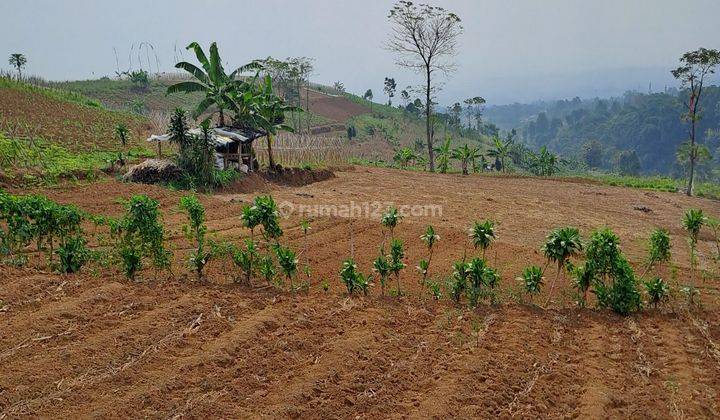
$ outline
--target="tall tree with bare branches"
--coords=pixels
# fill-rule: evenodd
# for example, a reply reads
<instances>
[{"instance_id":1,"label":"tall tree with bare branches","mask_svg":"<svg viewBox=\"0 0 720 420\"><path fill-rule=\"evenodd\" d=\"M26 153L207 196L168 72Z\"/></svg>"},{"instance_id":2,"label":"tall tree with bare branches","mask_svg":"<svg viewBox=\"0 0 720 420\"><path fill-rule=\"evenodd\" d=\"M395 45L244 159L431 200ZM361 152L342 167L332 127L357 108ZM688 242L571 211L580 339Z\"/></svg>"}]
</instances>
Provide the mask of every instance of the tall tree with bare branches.
<instances>
[{"instance_id":1,"label":"tall tree with bare branches","mask_svg":"<svg viewBox=\"0 0 720 420\"><path fill-rule=\"evenodd\" d=\"M700 102L706 77L714 73L715 69L720 63L720 51L713 49L700 48L697 50L685 53L680 59L681 66L671 72L676 79L680 80L683 87L688 89L689 99L684 104L687 110L683 117L684 119L690 122L689 139L689 144L685 143L688 151L689 168L687 194L688 196L692 195L693 182L695 165L699 155L699 148L696 142L696 124L699 120L701 111Z\"/></svg>"},{"instance_id":2,"label":"tall tree with bare branches","mask_svg":"<svg viewBox=\"0 0 720 420\"><path fill-rule=\"evenodd\" d=\"M396 64L402 67L408 68L424 74L425 80L423 90L426 97L425 104L426 132L430 171L434 172L435 164L431 124L432 103L433 77L436 72L447 74L451 73L455 68L452 58L456 53L457 40L462 32L461 20L457 15L443 8L422 4L415 5L411 1L401 0L394 5L388 16L392 26L392 32L389 40L386 45L387 49L397 54Z\"/></svg>"}]
</instances>

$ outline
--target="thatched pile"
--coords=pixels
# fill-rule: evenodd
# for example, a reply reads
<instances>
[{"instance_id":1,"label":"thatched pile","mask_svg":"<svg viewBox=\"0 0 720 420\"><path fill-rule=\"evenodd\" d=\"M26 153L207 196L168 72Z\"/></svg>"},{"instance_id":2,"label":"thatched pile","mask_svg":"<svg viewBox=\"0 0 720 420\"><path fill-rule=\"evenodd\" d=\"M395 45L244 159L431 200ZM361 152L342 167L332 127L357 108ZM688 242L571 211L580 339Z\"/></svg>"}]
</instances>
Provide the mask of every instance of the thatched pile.
<instances>
[{"instance_id":1,"label":"thatched pile","mask_svg":"<svg viewBox=\"0 0 720 420\"><path fill-rule=\"evenodd\" d=\"M182 171L175 163L170 160L160 159L149 159L137 165L132 166L129 170L123 177L124 180L129 181L149 184L160 183L166 183L179 180L182 175Z\"/></svg>"}]
</instances>

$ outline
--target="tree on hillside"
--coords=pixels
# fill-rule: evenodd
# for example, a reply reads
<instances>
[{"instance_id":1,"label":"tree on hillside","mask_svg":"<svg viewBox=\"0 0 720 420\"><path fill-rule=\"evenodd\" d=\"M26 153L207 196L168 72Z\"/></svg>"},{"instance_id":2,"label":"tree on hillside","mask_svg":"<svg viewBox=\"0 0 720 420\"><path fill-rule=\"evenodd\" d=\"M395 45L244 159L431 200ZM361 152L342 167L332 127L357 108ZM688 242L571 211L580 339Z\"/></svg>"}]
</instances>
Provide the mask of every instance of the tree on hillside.
<instances>
[{"instance_id":1,"label":"tree on hillside","mask_svg":"<svg viewBox=\"0 0 720 420\"><path fill-rule=\"evenodd\" d=\"M589 168L600 168L602 165L602 158L603 154L602 145L599 141L593 140L586 143L583 147L583 154L582 152L583 159Z\"/></svg>"},{"instance_id":2,"label":"tree on hillside","mask_svg":"<svg viewBox=\"0 0 720 420\"><path fill-rule=\"evenodd\" d=\"M22 78L22 70L25 66L27 62L27 58L23 54L19 53L14 53L10 55L8 62L11 66L15 67L18 73L18 79Z\"/></svg>"},{"instance_id":3,"label":"tree on hillside","mask_svg":"<svg viewBox=\"0 0 720 420\"><path fill-rule=\"evenodd\" d=\"M258 104L255 119L255 123L261 127L265 133L267 138L268 158L270 169L274 170L276 167L272 150L272 145L273 137L280 131L294 132L293 128L285 124L285 115L289 112L303 112L297 107L286 105L283 99L277 96L274 92L271 77L266 75L261 86L257 102Z\"/></svg>"},{"instance_id":4,"label":"tree on hillside","mask_svg":"<svg viewBox=\"0 0 720 420\"><path fill-rule=\"evenodd\" d=\"M363 96L363 100L364 99L370 102L370 107L372 112L372 105L373 93L371 89L368 89Z\"/></svg>"},{"instance_id":5,"label":"tree on hillside","mask_svg":"<svg viewBox=\"0 0 720 420\"><path fill-rule=\"evenodd\" d=\"M460 128L461 124L462 105L458 102L455 102L449 109L449 113L451 117L451 124L456 127Z\"/></svg>"},{"instance_id":6,"label":"tree on hillside","mask_svg":"<svg viewBox=\"0 0 720 420\"><path fill-rule=\"evenodd\" d=\"M343 83L339 81L335 81L337 82L334 82L333 87L336 91L342 94L343 93L345 93L345 88Z\"/></svg>"},{"instance_id":7,"label":"tree on hillside","mask_svg":"<svg viewBox=\"0 0 720 420\"><path fill-rule=\"evenodd\" d=\"M187 71L197 80L184 81L168 86L167 94L178 92L188 93L193 92L205 92L205 97L198 105L191 115L196 119L212 107L219 115L219 126L225 126L225 110L238 110L237 98L241 97L240 93L248 91L251 86L246 82L235 79L238 74L248 70L259 70L262 66L257 62L253 62L238 68L228 75L223 68L216 43L212 43L209 50L210 54L209 59L205 54L202 48L197 42L193 42L186 48L194 51L202 69L188 62L178 62L175 67Z\"/></svg>"},{"instance_id":8,"label":"tree on hillside","mask_svg":"<svg viewBox=\"0 0 720 420\"><path fill-rule=\"evenodd\" d=\"M396 83L394 79L395 78L390 78L386 77L384 80L384 91L388 97L388 106L392 106L392 98L394 97L396 89Z\"/></svg>"},{"instance_id":9,"label":"tree on hillside","mask_svg":"<svg viewBox=\"0 0 720 420\"><path fill-rule=\"evenodd\" d=\"M409 90L402 90L400 94L401 99L403 102L403 107L406 109L410 102L410 95L408 91Z\"/></svg>"},{"instance_id":10,"label":"tree on hillside","mask_svg":"<svg viewBox=\"0 0 720 420\"><path fill-rule=\"evenodd\" d=\"M392 34L386 48L398 55L396 63L400 66L424 73L425 81L423 88L425 96L426 135L429 158L429 168L433 173L435 169L435 162L431 128L432 96L434 87L433 82L434 73L439 71L448 75L455 67L450 59L456 54L457 39L462 32L461 20L457 15L442 8L423 4L416 5L409 1L401 0L395 4L391 10L388 17L392 25Z\"/></svg>"},{"instance_id":11,"label":"tree on hillside","mask_svg":"<svg viewBox=\"0 0 720 420\"><path fill-rule=\"evenodd\" d=\"M466 105L466 112L468 119L468 128L472 128L472 123L474 119L475 122L475 129L480 130L482 118L483 108L487 100L479 96L474 97L466 99L462 102Z\"/></svg>"},{"instance_id":12,"label":"tree on hillside","mask_svg":"<svg viewBox=\"0 0 720 420\"><path fill-rule=\"evenodd\" d=\"M693 181L696 161L699 155L698 145L696 143L696 124L699 120L701 111L700 103L706 76L714 73L715 69L720 63L720 51L712 49L701 48L697 50L685 53L680 59L681 66L671 72L675 78L679 80L684 88L688 89L689 97L688 101L684 103L687 111L683 116L684 119L690 122L688 153L689 172L688 175L688 185L686 193L688 196L692 195Z\"/></svg>"}]
</instances>

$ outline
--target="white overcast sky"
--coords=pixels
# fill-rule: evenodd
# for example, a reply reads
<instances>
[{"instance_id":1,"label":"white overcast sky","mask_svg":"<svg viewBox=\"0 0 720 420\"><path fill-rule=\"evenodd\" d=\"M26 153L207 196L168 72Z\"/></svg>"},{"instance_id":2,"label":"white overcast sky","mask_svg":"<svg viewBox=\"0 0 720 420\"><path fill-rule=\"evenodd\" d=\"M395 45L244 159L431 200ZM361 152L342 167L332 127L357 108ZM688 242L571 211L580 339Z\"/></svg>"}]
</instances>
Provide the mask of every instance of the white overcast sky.
<instances>
[{"instance_id":1,"label":"white overcast sky","mask_svg":"<svg viewBox=\"0 0 720 420\"><path fill-rule=\"evenodd\" d=\"M377 0L178 0L174 1L138 0L0 0L0 56L22 51L28 58L27 72L55 80L82 79L115 74L114 46L120 54L120 68L127 68L130 46L149 41L156 47L162 70L170 70L174 62L174 47L183 48L194 39L205 45L217 40L223 60L231 67L261 57L307 56L315 58L315 81L328 84L340 79L349 91L360 92L372 87L376 98L381 97L383 77L392 75L400 87L419 84L421 77L394 65L392 55L382 48L390 28L386 15L394 2ZM496 104L541 99L618 94L627 89L658 90L673 82L668 73L683 52L699 47L720 48L720 0L449 0L429 2L456 12L462 18L464 29L457 58L458 69L446 82L439 101L444 104L479 94ZM10 68L4 58L0 68Z\"/></svg>"}]
</instances>

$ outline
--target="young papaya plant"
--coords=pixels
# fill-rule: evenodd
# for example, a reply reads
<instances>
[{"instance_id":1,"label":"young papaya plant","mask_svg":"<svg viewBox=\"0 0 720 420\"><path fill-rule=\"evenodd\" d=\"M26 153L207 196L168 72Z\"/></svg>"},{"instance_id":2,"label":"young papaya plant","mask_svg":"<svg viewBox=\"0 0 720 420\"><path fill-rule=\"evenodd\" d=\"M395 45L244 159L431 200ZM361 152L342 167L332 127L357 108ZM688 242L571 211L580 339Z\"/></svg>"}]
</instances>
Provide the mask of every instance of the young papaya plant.
<instances>
[{"instance_id":1,"label":"young papaya plant","mask_svg":"<svg viewBox=\"0 0 720 420\"><path fill-rule=\"evenodd\" d=\"M557 265L557 270L555 278L551 284L546 305L547 306L550 302L555 285L560 275L563 266L569 258L576 255L582 251L582 244L580 234L578 229L573 227L563 227L552 231L547 237L545 244L540 248L549 262L555 262Z\"/></svg>"},{"instance_id":2,"label":"young papaya plant","mask_svg":"<svg viewBox=\"0 0 720 420\"><path fill-rule=\"evenodd\" d=\"M273 241L277 242L283 233L279 223L279 212L276 204L272 197L268 195L256 197L252 207L260 224L263 228L263 237L268 241Z\"/></svg>"},{"instance_id":3,"label":"young papaya plant","mask_svg":"<svg viewBox=\"0 0 720 420\"><path fill-rule=\"evenodd\" d=\"M249 238L245 240L245 249L240 249L238 248L234 249L232 254L233 262L242 270L245 275L245 284L251 285L251 280L254 273L255 272L254 261L257 261L260 257L256 244L253 240Z\"/></svg>"},{"instance_id":4,"label":"young papaya plant","mask_svg":"<svg viewBox=\"0 0 720 420\"><path fill-rule=\"evenodd\" d=\"M396 292L398 297L401 295L400 280L400 274L403 268L404 269L406 265L403 261L405 255L404 250L404 246L403 242L399 239L393 239L391 243L389 260L390 268L390 272L396 277L397 288Z\"/></svg>"},{"instance_id":5,"label":"young papaya plant","mask_svg":"<svg viewBox=\"0 0 720 420\"><path fill-rule=\"evenodd\" d=\"M645 282L645 287L649 297L649 301L655 308L660 303L667 299L669 291L668 285L659 277L655 277L655 278L649 281Z\"/></svg>"},{"instance_id":6,"label":"young papaya plant","mask_svg":"<svg viewBox=\"0 0 720 420\"><path fill-rule=\"evenodd\" d=\"M465 292L467 287L467 279L468 275L467 264L463 261L457 261L453 263L453 272L448 283L448 287L452 300L457 304L459 304L462 296Z\"/></svg>"},{"instance_id":7,"label":"young papaya plant","mask_svg":"<svg viewBox=\"0 0 720 420\"><path fill-rule=\"evenodd\" d=\"M592 233L587 245L585 268L587 276L592 276L593 290L597 297L599 306L603 308L609 308L622 315L626 315L637 310L641 309L642 303L641 295L637 288L637 282L632 268L620 249L620 241L616 234L606 227Z\"/></svg>"},{"instance_id":8,"label":"young papaya plant","mask_svg":"<svg viewBox=\"0 0 720 420\"><path fill-rule=\"evenodd\" d=\"M77 273L81 268L90 258L90 252L87 248L87 242L85 238L79 235L75 235L64 240L56 252L59 257L59 270L63 273Z\"/></svg>"},{"instance_id":9,"label":"young papaya plant","mask_svg":"<svg viewBox=\"0 0 720 420\"><path fill-rule=\"evenodd\" d=\"M420 238L424 243L428 250L428 259L421 259L417 268L420 272L422 276L421 281L421 285L424 285L426 281L430 264L432 260L434 245L440 240L440 236L436 234L434 229L432 225L428 225L424 234Z\"/></svg>"},{"instance_id":10,"label":"young papaya plant","mask_svg":"<svg viewBox=\"0 0 720 420\"><path fill-rule=\"evenodd\" d=\"M296 253L289 248L278 245L276 245L275 250L279 265L290 285L290 289L293 294L296 292L293 284L293 279L297 271L297 265L298 261L296 255Z\"/></svg>"},{"instance_id":11,"label":"young papaya plant","mask_svg":"<svg viewBox=\"0 0 720 420\"><path fill-rule=\"evenodd\" d=\"M477 306L479 299L489 297L494 301L494 289L500 279L497 271L488 266L487 262L483 259L479 258L474 258L467 263L465 268L469 282L468 297L469 302L472 307Z\"/></svg>"},{"instance_id":12,"label":"young papaya plant","mask_svg":"<svg viewBox=\"0 0 720 420\"><path fill-rule=\"evenodd\" d=\"M482 252L482 259L485 259L485 252L496 238L495 227L495 223L490 220L486 220L483 222L475 222L470 235L475 249L481 248Z\"/></svg>"},{"instance_id":13,"label":"young papaya plant","mask_svg":"<svg viewBox=\"0 0 720 420\"><path fill-rule=\"evenodd\" d=\"M700 231L705 222L705 217L701 209L689 209L684 215L682 222L683 227L685 228L688 234L688 241L690 249L690 260L691 268L694 270L697 264L696 249Z\"/></svg>"},{"instance_id":14,"label":"young papaya plant","mask_svg":"<svg viewBox=\"0 0 720 420\"><path fill-rule=\"evenodd\" d=\"M272 284L277 274L276 266L273 259L271 255L265 255L260 258L258 264L258 271L262 277L268 284Z\"/></svg>"},{"instance_id":15,"label":"young papaya plant","mask_svg":"<svg viewBox=\"0 0 720 420\"><path fill-rule=\"evenodd\" d=\"M120 257L125 275L130 279L135 279L136 274L142 267L144 257L152 257L153 265L157 270L170 268L170 258L172 254L164 248L164 229L160 220L159 202L144 195L134 195L126 204L126 213L121 219L108 219L112 238L116 240L115 248Z\"/></svg>"},{"instance_id":16,"label":"young papaya plant","mask_svg":"<svg viewBox=\"0 0 720 420\"><path fill-rule=\"evenodd\" d=\"M384 248L381 246L378 257L375 260L373 264L373 270L378 273L381 287L381 296L384 296L385 287L389 276L391 273L391 267L390 262L388 258L385 254Z\"/></svg>"},{"instance_id":17,"label":"young papaya plant","mask_svg":"<svg viewBox=\"0 0 720 420\"><path fill-rule=\"evenodd\" d=\"M390 207L381 217L381 224L385 227L389 229L391 241L394 239L394 230L395 228L402 218L402 215L399 214L398 209L394 207Z\"/></svg>"},{"instance_id":18,"label":"young papaya plant","mask_svg":"<svg viewBox=\"0 0 720 420\"><path fill-rule=\"evenodd\" d=\"M519 279L521 281L526 294L528 294L532 301L532 297L539 294L541 290L543 283L543 270L537 266L534 265L527 267L523 270L522 275Z\"/></svg>"},{"instance_id":19,"label":"young papaya plant","mask_svg":"<svg viewBox=\"0 0 720 420\"><path fill-rule=\"evenodd\" d=\"M340 271L340 278L345 285L349 295L352 295L356 289L362 291L364 295L368 295L368 289L371 276L365 277L362 273L357 270L357 265L353 259L351 258L345 260Z\"/></svg>"},{"instance_id":20,"label":"young papaya plant","mask_svg":"<svg viewBox=\"0 0 720 420\"><path fill-rule=\"evenodd\" d=\"M257 226L261 224L260 214L256 206L245 205L242 209L241 219L244 226L251 230L251 240L254 240L254 231Z\"/></svg>"},{"instance_id":21,"label":"young papaya plant","mask_svg":"<svg viewBox=\"0 0 720 420\"><path fill-rule=\"evenodd\" d=\"M592 264L585 263L575 266L573 265L569 267L569 270L573 280L574 286L579 292L578 305L584 308L587 304L588 293L592 285L594 276L594 272L592 268Z\"/></svg>"},{"instance_id":22,"label":"young papaya plant","mask_svg":"<svg viewBox=\"0 0 720 420\"><path fill-rule=\"evenodd\" d=\"M654 266L659 263L669 262L671 257L671 245L669 232L665 229L661 228L656 228L651 234L648 243L648 260L646 268L641 277L644 277L647 272Z\"/></svg>"},{"instance_id":23,"label":"young papaya plant","mask_svg":"<svg viewBox=\"0 0 720 420\"><path fill-rule=\"evenodd\" d=\"M212 254L208 248L206 238L207 228L205 224L205 210L203 206L195 195L189 195L180 198L180 208L186 212L188 217L188 224L183 226L183 230L187 238L195 242L195 248L190 254L188 262L190 267L194 270L198 281L202 281L204 268L207 264L212 256Z\"/></svg>"}]
</instances>

